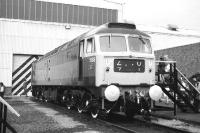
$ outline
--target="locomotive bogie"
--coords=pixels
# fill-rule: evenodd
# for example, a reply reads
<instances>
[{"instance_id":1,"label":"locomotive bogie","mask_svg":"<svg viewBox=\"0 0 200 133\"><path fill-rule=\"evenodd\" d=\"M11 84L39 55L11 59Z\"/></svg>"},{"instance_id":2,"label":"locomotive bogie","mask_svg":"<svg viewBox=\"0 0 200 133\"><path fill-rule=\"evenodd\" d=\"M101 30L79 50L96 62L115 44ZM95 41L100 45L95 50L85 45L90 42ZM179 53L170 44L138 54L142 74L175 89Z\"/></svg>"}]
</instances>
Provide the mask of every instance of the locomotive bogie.
<instances>
[{"instance_id":1,"label":"locomotive bogie","mask_svg":"<svg viewBox=\"0 0 200 133\"><path fill-rule=\"evenodd\" d=\"M76 85L78 81L78 70L77 72L78 66L78 61L76 55L77 54L71 55L70 52L71 54L71 50L62 50L62 51L42 60L40 60L35 64L34 71L34 75L31 76L35 76L37 77L32 77L32 84L35 85L61 85L59 86L68 85ZM75 51L77 49L73 50ZM78 53L77 52L73 52L76 53ZM77 67L74 67L75 66Z\"/></svg>"}]
</instances>

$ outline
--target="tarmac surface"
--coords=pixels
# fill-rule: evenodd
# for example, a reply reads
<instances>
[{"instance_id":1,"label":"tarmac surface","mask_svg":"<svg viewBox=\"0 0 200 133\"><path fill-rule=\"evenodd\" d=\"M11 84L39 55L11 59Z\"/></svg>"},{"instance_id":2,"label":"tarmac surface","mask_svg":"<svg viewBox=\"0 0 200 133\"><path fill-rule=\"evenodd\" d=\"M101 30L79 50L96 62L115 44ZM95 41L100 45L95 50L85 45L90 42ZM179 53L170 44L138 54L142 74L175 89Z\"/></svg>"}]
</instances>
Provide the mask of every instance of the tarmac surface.
<instances>
[{"instance_id":1,"label":"tarmac surface","mask_svg":"<svg viewBox=\"0 0 200 133\"><path fill-rule=\"evenodd\" d=\"M20 114L20 117L18 117L9 111L8 112L7 120L10 125L19 133L123 133L121 130L113 128L105 124L99 122L87 116L82 114L78 114L76 111L68 110L63 110L59 108L53 107L52 108L52 104L45 103L36 101L32 98L23 96L21 97L8 97L4 99ZM183 112L177 111L177 115L175 117L173 111L156 111L151 113L153 113L153 115L165 118L171 119L175 119L185 121L189 123L194 123L200 125L200 113L187 112ZM9 133L8 129L7 128L7 133Z\"/></svg>"},{"instance_id":2,"label":"tarmac surface","mask_svg":"<svg viewBox=\"0 0 200 133\"><path fill-rule=\"evenodd\" d=\"M176 113L176 114L175 116L173 111L158 111L152 112L153 115L158 116L164 118L171 119L175 119L183 121L190 123L192 123L200 125L200 113L188 112L181 112L179 109Z\"/></svg>"},{"instance_id":3,"label":"tarmac surface","mask_svg":"<svg viewBox=\"0 0 200 133\"><path fill-rule=\"evenodd\" d=\"M163 118L170 119L175 119L183 121L190 123L196 124L200 125L200 112L198 113L194 113L190 108L186 108L187 111L184 112L182 111L177 107L176 108L176 115L174 115L174 107L173 103L169 102L168 104L165 102L158 103L157 101L156 105L162 107L168 107L172 109L173 110L169 110L163 111L165 110L159 111L153 111L152 114L153 115Z\"/></svg>"},{"instance_id":4,"label":"tarmac surface","mask_svg":"<svg viewBox=\"0 0 200 133\"><path fill-rule=\"evenodd\" d=\"M56 108L56 104L53 108L51 104L45 103L32 100L33 98L26 97L22 96L23 97L9 97L4 99L20 114L20 117L18 117L9 111L8 112L7 120L10 125L18 132L16 133L125 133L120 130L116 128L112 128L104 123L98 122L98 121L91 118L87 115L79 114L75 111L71 110L65 110L58 108ZM11 133L10 132L7 128L7 133Z\"/></svg>"}]
</instances>

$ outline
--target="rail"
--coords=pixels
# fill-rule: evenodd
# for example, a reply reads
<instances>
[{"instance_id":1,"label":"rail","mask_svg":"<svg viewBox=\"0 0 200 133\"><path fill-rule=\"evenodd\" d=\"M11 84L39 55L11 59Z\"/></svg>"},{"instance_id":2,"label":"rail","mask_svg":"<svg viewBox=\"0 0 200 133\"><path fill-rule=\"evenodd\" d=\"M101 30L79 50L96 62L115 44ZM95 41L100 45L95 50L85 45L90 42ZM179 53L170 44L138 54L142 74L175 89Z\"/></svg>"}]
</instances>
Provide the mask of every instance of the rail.
<instances>
[{"instance_id":1,"label":"rail","mask_svg":"<svg viewBox=\"0 0 200 133\"><path fill-rule=\"evenodd\" d=\"M0 96L0 133L6 133L6 127L13 133L17 133L15 129L6 121L7 117L7 109L9 110L14 114L19 117L21 115L10 105Z\"/></svg>"}]
</instances>

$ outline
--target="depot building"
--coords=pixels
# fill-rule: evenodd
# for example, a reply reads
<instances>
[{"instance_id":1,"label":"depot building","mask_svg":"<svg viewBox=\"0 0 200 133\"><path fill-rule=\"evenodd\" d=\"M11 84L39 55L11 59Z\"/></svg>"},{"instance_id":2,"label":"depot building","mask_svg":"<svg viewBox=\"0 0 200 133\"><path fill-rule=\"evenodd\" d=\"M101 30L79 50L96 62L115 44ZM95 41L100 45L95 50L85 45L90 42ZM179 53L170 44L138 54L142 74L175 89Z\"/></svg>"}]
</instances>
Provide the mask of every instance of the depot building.
<instances>
[{"instance_id":1,"label":"depot building","mask_svg":"<svg viewBox=\"0 0 200 133\"><path fill-rule=\"evenodd\" d=\"M13 95L19 95L23 93L22 85L23 83L23 79L26 78L28 82L28 88L30 91L31 68L31 63L42 55L46 53L81 34L96 26L109 22L117 22L119 17L118 7L110 3L101 1L101 4L97 3L91 1L90 5L87 5L79 1L79 3L72 2L64 3L61 1L52 1L24 0L1 0L0 3L0 67L0 82L3 82L7 88L10 88L10 93ZM100 6L104 4L104 7Z\"/></svg>"},{"instance_id":2,"label":"depot building","mask_svg":"<svg viewBox=\"0 0 200 133\"><path fill-rule=\"evenodd\" d=\"M123 20L123 6L122 4L101 0L87 0L87 2L78 0L4 0L0 0L0 71L0 82L3 82L7 88L6 93L10 95L19 95L24 94L24 90L22 88L24 78L26 78L28 82L28 90L31 90L31 63L46 53L85 32L95 27L108 22L117 22ZM140 30L144 31L152 37L152 43L153 49L160 49L180 45L184 45L192 43L199 42L200 35L195 33L178 29L172 30L168 27L151 27L147 25L142 25L136 24L136 27Z\"/></svg>"}]
</instances>

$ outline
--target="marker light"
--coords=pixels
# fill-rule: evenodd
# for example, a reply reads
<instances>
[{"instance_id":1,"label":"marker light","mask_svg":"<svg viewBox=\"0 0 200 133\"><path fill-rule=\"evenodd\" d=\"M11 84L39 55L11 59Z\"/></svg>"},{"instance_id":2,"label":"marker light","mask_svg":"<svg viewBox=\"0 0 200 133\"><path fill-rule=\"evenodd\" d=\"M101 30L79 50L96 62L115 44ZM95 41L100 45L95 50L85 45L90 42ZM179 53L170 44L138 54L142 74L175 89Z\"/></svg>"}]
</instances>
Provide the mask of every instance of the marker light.
<instances>
[{"instance_id":1,"label":"marker light","mask_svg":"<svg viewBox=\"0 0 200 133\"><path fill-rule=\"evenodd\" d=\"M149 91L150 98L153 100L157 101L161 98L162 94L163 93L161 88L159 86L155 85L151 87Z\"/></svg>"},{"instance_id":2,"label":"marker light","mask_svg":"<svg viewBox=\"0 0 200 133\"><path fill-rule=\"evenodd\" d=\"M105 98L110 101L115 101L119 98L120 94L120 92L119 88L114 85L111 85L107 87L104 92L105 94Z\"/></svg>"}]
</instances>

